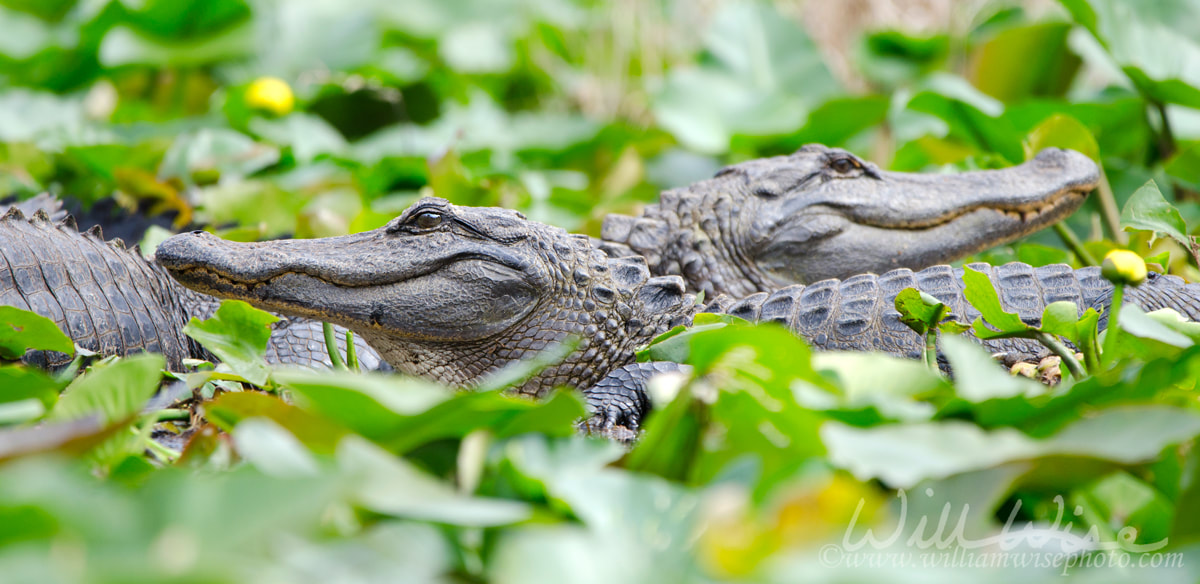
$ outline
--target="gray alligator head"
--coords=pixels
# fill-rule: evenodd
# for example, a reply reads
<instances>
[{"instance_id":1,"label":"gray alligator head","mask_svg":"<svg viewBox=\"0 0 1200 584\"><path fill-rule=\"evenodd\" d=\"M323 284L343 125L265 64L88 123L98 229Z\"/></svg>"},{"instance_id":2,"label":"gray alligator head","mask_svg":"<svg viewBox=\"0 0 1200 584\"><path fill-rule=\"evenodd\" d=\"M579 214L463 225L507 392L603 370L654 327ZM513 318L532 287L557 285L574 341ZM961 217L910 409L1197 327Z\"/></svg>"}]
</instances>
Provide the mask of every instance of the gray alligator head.
<instances>
[{"instance_id":1,"label":"gray alligator head","mask_svg":"<svg viewBox=\"0 0 1200 584\"><path fill-rule=\"evenodd\" d=\"M397 370L454 385L468 385L510 363L527 358L574 335L582 343L573 355L526 384L522 391L535 394L560 386L588 387L607 372L632 360L635 348L674 325L686 322L696 310L679 277L651 278L642 258L610 259L586 238L529 220L512 210L453 206L443 199L425 198L381 229L340 237L248 243L227 242L202 231L169 237L157 250L156 258L181 284L202 293L243 300L267 310L340 324L360 334Z\"/></svg>"},{"instance_id":2,"label":"gray alligator head","mask_svg":"<svg viewBox=\"0 0 1200 584\"><path fill-rule=\"evenodd\" d=\"M659 204L648 206L642 217L611 216L605 220L602 236L610 253L621 256L623 245L646 257L654 274L682 274L694 289L738 297L795 283L805 283L903 267L917 269L948 262L1031 233L1060 220L1078 208L1100 179L1096 165L1084 155L1069 150L1047 149L1028 162L1012 168L954 174L916 174L884 171L844 150L811 144L791 155L750 161L723 169L712 179L663 193Z\"/></svg>"}]
</instances>

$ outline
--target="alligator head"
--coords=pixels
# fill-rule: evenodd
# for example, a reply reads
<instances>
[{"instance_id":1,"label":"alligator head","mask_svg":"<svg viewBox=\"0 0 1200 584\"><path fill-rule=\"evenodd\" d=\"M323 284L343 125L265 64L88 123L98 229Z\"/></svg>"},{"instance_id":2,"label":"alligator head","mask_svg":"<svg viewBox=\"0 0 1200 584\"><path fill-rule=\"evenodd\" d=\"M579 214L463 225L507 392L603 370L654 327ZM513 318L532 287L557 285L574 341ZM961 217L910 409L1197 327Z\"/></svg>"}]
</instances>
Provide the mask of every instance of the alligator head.
<instances>
[{"instance_id":1,"label":"alligator head","mask_svg":"<svg viewBox=\"0 0 1200 584\"><path fill-rule=\"evenodd\" d=\"M240 299L267 310L340 324L360 334L397 370L459 386L470 385L486 375L574 336L581 340L574 354L528 382L521 390L535 395L558 386L588 387L608 371L632 361L635 348L674 325L686 322L697 309L679 277L651 278L642 258L611 259L591 245L589 238L528 220L513 210L453 206L443 199L424 198L381 229L351 235L319 239L240 243L224 241L203 231L172 236L157 249L156 259L177 281L194 290L223 298Z\"/></svg>"},{"instance_id":2,"label":"alligator head","mask_svg":"<svg viewBox=\"0 0 1200 584\"><path fill-rule=\"evenodd\" d=\"M712 179L663 193L658 205L648 206L642 217L608 216L603 227L604 248L613 255L638 254L645 256L654 274L682 274L695 289L738 297L795 283L806 283L870 272L880 273L899 267L916 269L947 262L1024 236L1058 221L1077 209L1099 180L1098 168L1090 159L1074 151L1048 148L1026 163L1011 168L955 174L915 174L883 171L846 151L810 143L789 156L755 160L724 168Z\"/></svg>"}]
</instances>

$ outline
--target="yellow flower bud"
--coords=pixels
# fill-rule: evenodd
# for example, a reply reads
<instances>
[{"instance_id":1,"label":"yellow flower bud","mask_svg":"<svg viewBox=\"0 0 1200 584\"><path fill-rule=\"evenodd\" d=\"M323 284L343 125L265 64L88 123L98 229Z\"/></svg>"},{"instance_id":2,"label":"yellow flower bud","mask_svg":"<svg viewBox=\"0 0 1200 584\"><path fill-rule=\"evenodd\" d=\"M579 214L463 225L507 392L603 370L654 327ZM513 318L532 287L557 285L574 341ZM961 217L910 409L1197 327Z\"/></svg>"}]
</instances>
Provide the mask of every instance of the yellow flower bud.
<instances>
[{"instance_id":1,"label":"yellow flower bud","mask_svg":"<svg viewBox=\"0 0 1200 584\"><path fill-rule=\"evenodd\" d=\"M1143 282L1147 277L1147 268L1144 259L1136 253L1128 250L1117 249L1110 252L1106 255L1102 265L1102 275L1114 283L1121 283L1137 285Z\"/></svg>"},{"instance_id":2,"label":"yellow flower bud","mask_svg":"<svg viewBox=\"0 0 1200 584\"><path fill-rule=\"evenodd\" d=\"M266 111L278 116L286 115L292 111L295 100L292 90L286 82L274 77L263 77L254 81L247 89L245 96L246 104L252 108Z\"/></svg>"}]
</instances>

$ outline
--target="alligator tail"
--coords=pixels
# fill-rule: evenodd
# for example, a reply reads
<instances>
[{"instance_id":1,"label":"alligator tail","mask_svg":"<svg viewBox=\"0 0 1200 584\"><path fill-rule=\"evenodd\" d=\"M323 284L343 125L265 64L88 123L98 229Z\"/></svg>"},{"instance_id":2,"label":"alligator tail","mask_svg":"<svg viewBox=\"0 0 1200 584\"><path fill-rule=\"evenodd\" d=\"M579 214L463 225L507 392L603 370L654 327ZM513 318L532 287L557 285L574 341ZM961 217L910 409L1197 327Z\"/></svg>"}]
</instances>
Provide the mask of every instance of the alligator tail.
<instances>
[{"instance_id":1,"label":"alligator tail","mask_svg":"<svg viewBox=\"0 0 1200 584\"><path fill-rule=\"evenodd\" d=\"M705 311L727 313L754 322L777 321L819 348L833 350L879 351L919 359L924 348L920 337L900 321L894 303L897 293L911 286L934 296L950 308L950 318L970 324L980 313L967 302L963 294L962 270L943 265L914 272L907 269L892 270L882 275L866 274L842 280L828 280L806 285L794 285L769 293L759 293L737 301L723 295L708 305ZM1022 320L1032 325L1039 324L1044 306L1057 301L1073 301L1082 311L1091 306L1102 313L1101 327L1106 324L1106 312L1111 300L1112 286L1100 276L1098 268L1073 269L1063 264L1035 267L1017 262L999 266L971 264L972 268L986 273L994 284L1004 309L1020 314ZM1188 285L1177 277L1154 274L1145 284L1129 290L1125 299L1148 311L1169 307L1194 320L1200 319L1200 285ZM1049 353L1038 342L1026 339L996 339L981 342L988 350L1008 363L1039 358Z\"/></svg>"},{"instance_id":2,"label":"alligator tail","mask_svg":"<svg viewBox=\"0 0 1200 584\"><path fill-rule=\"evenodd\" d=\"M15 206L0 218L0 304L31 310L51 319L81 347L106 355L122 355L142 351L162 353L170 366L178 368L184 359L196 355L196 349L180 330L188 319L176 295L177 287L163 271L145 261L136 246L129 250L119 238L106 242L99 227L81 233L71 217L57 224L41 209L28 219ZM53 368L69 362L66 354L38 351L27 354L24 360L31 364Z\"/></svg>"}]
</instances>

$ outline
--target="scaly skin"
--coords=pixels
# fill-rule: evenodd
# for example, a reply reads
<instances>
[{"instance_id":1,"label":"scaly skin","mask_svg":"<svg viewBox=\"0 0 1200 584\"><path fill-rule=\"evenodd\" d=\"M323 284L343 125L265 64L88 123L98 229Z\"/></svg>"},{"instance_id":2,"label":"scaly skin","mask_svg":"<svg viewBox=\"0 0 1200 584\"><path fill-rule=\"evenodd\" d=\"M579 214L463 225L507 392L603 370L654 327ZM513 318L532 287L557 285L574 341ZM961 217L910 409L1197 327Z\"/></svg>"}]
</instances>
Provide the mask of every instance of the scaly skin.
<instances>
[{"instance_id":1,"label":"scaly skin","mask_svg":"<svg viewBox=\"0 0 1200 584\"><path fill-rule=\"evenodd\" d=\"M219 299L197 294L175 283L161 268L144 260L136 247L128 250L120 239L105 241L99 227L80 233L72 217L55 223L44 210L49 201L32 200L39 210L28 220L16 206L0 217L0 304L30 310L54 320L79 346L102 355L126 355L142 351L163 353L171 370L183 371L185 359L213 359L209 353L181 332L191 317L208 318L216 311ZM320 322L286 318L275 325L267 356L271 362L312 365L329 363ZM66 354L54 352L30 351L22 360L38 366L57 369L70 361ZM374 350L361 341L355 343L361 363L367 368L379 367L380 360ZM344 351L344 330L338 343Z\"/></svg>"},{"instance_id":2,"label":"scaly skin","mask_svg":"<svg viewBox=\"0 0 1200 584\"><path fill-rule=\"evenodd\" d=\"M355 235L323 239L245 243L226 242L202 232L174 236L159 246L157 259L180 283L201 293L244 300L269 311L336 322L365 337L396 370L459 386L469 385L511 363L528 358L573 335L582 339L578 350L528 382L518 391L535 396L562 385L581 388L600 416L599 426L636 425L645 407L644 382L659 366L633 363L635 349L676 324L688 324L698 309L679 276L651 277L641 257L609 258L587 238L528 220L512 210L452 206L442 199L424 198L383 228ZM756 320L777 320L819 348L881 351L903 357L920 357L923 341L900 321L892 303L898 292L912 286L934 295L967 320L976 315L963 298L961 274L949 266L934 266L916 273L906 269L789 287L736 300L720 297L708 308ZM979 265L996 285L1003 304L1030 322L1037 322L1045 305L1061 299L1104 310L1111 298L1111 287L1094 269L1074 270L1064 265L1035 268L1015 263L997 267ZM1200 286L1186 285L1176 277L1157 276L1128 292L1127 299L1147 309L1171 307L1192 318L1200 317ZM1036 342L1018 339L983 341L986 349L1017 359L1035 358L1046 353Z\"/></svg>"},{"instance_id":3,"label":"scaly skin","mask_svg":"<svg viewBox=\"0 0 1200 584\"><path fill-rule=\"evenodd\" d=\"M843 150L810 144L791 155L750 161L723 169L712 179L662 193L659 204L646 207L641 217L610 215L603 224L601 248L614 256L643 255L655 275L681 274L693 290L739 297L787 286L902 268L917 269L949 262L1037 231L1071 214L1099 182L1097 166L1082 153L1049 148L1025 164L1006 169L952 174L915 174L883 171Z\"/></svg>"}]
</instances>

